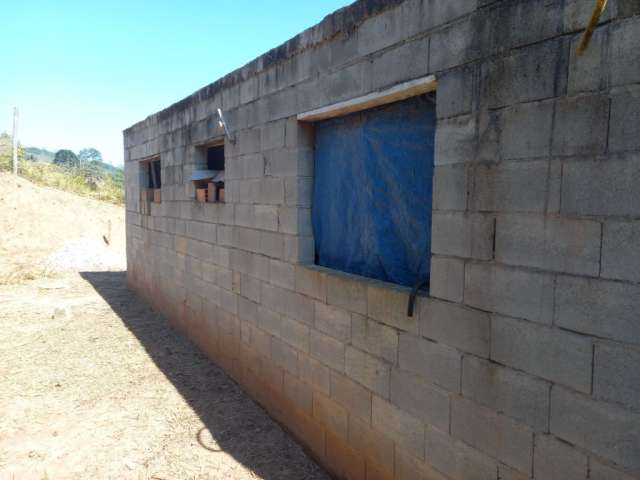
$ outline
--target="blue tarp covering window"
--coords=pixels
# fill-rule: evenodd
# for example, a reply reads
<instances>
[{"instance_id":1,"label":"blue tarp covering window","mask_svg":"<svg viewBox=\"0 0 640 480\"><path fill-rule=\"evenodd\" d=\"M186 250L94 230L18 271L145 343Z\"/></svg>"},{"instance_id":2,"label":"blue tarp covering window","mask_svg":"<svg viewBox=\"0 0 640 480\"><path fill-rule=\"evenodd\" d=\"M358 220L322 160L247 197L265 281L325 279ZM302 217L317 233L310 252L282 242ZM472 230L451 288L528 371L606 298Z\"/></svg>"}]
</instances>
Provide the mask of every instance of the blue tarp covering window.
<instances>
[{"instance_id":1,"label":"blue tarp covering window","mask_svg":"<svg viewBox=\"0 0 640 480\"><path fill-rule=\"evenodd\" d=\"M432 190L435 120L435 95L425 95L404 101L334 119L317 122L315 134L315 172L312 219L316 248L316 263L326 267L407 286L411 286L428 279L430 262Z\"/></svg>"}]
</instances>

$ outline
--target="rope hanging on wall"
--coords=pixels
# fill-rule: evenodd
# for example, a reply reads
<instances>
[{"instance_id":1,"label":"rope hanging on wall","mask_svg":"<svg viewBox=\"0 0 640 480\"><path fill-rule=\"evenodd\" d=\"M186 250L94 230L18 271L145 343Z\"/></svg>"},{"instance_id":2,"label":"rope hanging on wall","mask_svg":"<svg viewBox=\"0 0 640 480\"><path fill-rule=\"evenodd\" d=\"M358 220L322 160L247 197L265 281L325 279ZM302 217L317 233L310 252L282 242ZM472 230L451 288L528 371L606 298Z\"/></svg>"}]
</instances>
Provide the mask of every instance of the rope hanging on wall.
<instances>
[{"instance_id":1,"label":"rope hanging on wall","mask_svg":"<svg viewBox=\"0 0 640 480\"><path fill-rule=\"evenodd\" d=\"M599 20L607 5L607 0L597 0L595 5L589 22L583 33L577 50L578 54L582 54L587 48L592 35L595 28Z\"/></svg>"}]
</instances>

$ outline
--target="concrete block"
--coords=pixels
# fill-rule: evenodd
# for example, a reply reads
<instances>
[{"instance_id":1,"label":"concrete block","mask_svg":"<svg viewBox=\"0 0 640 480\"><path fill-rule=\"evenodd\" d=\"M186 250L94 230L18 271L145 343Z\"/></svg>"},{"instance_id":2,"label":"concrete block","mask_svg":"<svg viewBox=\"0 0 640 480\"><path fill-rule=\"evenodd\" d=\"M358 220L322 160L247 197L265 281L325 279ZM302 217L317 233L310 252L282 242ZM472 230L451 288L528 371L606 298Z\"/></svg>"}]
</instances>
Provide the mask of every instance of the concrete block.
<instances>
[{"instance_id":1,"label":"concrete block","mask_svg":"<svg viewBox=\"0 0 640 480\"><path fill-rule=\"evenodd\" d=\"M475 160L478 140L477 136L475 116L471 115L464 115L445 119L439 121L436 129L435 140L435 155L434 162L436 166L472 162Z\"/></svg>"},{"instance_id":2,"label":"concrete block","mask_svg":"<svg viewBox=\"0 0 640 480\"><path fill-rule=\"evenodd\" d=\"M292 264L272 259L270 259L269 274L270 282L273 284L287 289L294 290L295 286L295 268Z\"/></svg>"},{"instance_id":3,"label":"concrete block","mask_svg":"<svg viewBox=\"0 0 640 480\"><path fill-rule=\"evenodd\" d=\"M272 336L271 343L271 357L275 365L276 365L295 376L298 376L298 360L297 351L282 341Z\"/></svg>"},{"instance_id":4,"label":"concrete block","mask_svg":"<svg viewBox=\"0 0 640 480\"><path fill-rule=\"evenodd\" d=\"M424 380L436 384L449 391L458 392L460 387L461 365L461 354L454 349L407 333L401 333L399 340L399 365L402 369L420 376Z\"/></svg>"},{"instance_id":5,"label":"concrete block","mask_svg":"<svg viewBox=\"0 0 640 480\"><path fill-rule=\"evenodd\" d=\"M511 269L495 265L475 264L470 263L465 266L465 304L484 310L521 318L544 324L551 324L553 314L554 294L554 278L550 275L520 270Z\"/></svg>"},{"instance_id":6,"label":"concrete block","mask_svg":"<svg viewBox=\"0 0 640 480\"><path fill-rule=\"evenodd\" d=\"M391 86L397 83L424 76L428 73L429 46L429 37L417 40L409 41L375 56L371 60L371 85L373 89L378 89Z\"/></svg>"},{"instance_id":7,"label":"concrete block","mask_svg":"<svg viewBox=\"0 0 640 480\"><path fill-rule=\"evenodd\" d=\"M286 315L291 318L296 318L297 302L297 298L295 292L272 285L266 283L262 283L261 296L262 305L267 308L275 312Z\"/></svg>"},{"instance_id":8,"label":"concrete block","mask_svg":"<svg viewBox=\"0 0 640 480\"><path fill-rule=\"evenodd\" d=\"M392 364L396 363L398 351L398 332L394 329L357 314L352 314L351 323L351 341L353 345L375 356L383 359Z\"/></svg>"},{"instance_id":9,"label":"concrete block","mask_svg":"<svg viewBox=\"0 0 640 480\"><path fill-rule=\"evenodd\" d=\"M369 282L367 286L367 312L369 317L384 324L403 330L418 333L418 320L416 314L412 317L407 317L407 309L410 291L406 288L398 287L380 282Z\"/></svg>"},{"instance_id":10,"label":"concrete block","mask_svg":"<svg viewBox=\"0 0 640 480\"><path fill-rule=\"evenodd\" d=\"M535 325L529 322L495 316L492 319L492 330L491 359L500 363L517 368L541 377L576 389L585 392L591 392L592 360L592 342L590 338L556 329Z\"/></svg>"},{"instance_id":11,"label":"concrete block","mask_svg":"<svg viewBox=\"0 0 640 480\"><path fill-rule=\"evenodd\" d=\"M524 161L478 164L474 170L474 187L470 203L470 207L475 210L484 211L512 212L545 212L548 202L550 171L550 165L548 160ZM557 170L557 175L559 180L560 174Z\"/></svg>"},{"instance_id":12,"label":"concrete block","mask_svg":"<svg viewBox=\"0 0 640 480\"><path fill-rule=\"evenodd\" d=\"M564 11L564 27L565 31L577 31L581 32L589 22L593 10L593 6L578 0L566 0ZM617 14L613 13L617 10L617 0L612 0L607 6L607 7L599 19L598 25L611 21Z\"/></svg>"},{"instance_id":13,"label":"concrete block","mask_svg":"<svg viewBox=\"0 0 640 480\"><path fill-rule=\"evenodd\" d=\"M285 130L286 120L279 120L264 124L261 128L262 129L261 136L261 150L270 150L285 147Z\"/></svg>"},{"instance_id":14,"label":"concrete block","mask_svg":"<svg viewBox=\"0 0 640 480\"><path fill-rule=\"evenodd\" d=\"M395 368L391 370L390 383L390 401L396 406L419 419L424 423L448 432L450 415L449 396L447 392L425 382L416 375Z\"/></svg>"},{"instance_id":15,"label":"concrete block","mask_svg":"<svg viewBox=\"0 0 640 480\"><path fill-rule=\"evenodd\" d=\"M623 92L614 96L611 101L611 115L609 129L609 149L614 152L637 150L640 148L640 140L637 134L637 126L640 121L640 91L633 90L629 92Z\"/></svg>"},{"instance_id":16,"label":"concrete block","mask_svg":"<svg viewBox=\"0 0 640 480\"><path fill-rule=\"evenodd\" d=\"M278 203L294 206L311 207L313 192L313 177L288 177L284 179L284 201Z\"/></svg>"},{"instance_id":17,"label":"concrete block","mask_svg":"<svg viewBox=\"0 0 640 480\"><path fill-rule=\"evenodd\" d=\"M330 395L330 370L321 363L304 354L298 354L299 368L299 377L315 389L327 395Z\"/></svg>"},{"instance_id":18,"label":"concrete block","mask_svg":"<svg viewBox=\"0 0 640 480\"><path fill-rule=\"evenodd\" d=\"M465 356L463 360L462 375L462 394L475 402L492 410L503 413L519 422L526 424L536 431L548 431L548 420L550 383L496 364L470 356Z\"/></svg>"},{"instance_id":19,"label":"concrete block","mask_svg":"<svg viewBox=\"0 0 640 480\"><path fill-rule=\"evenodd\" d=\"M256 324L258 315L258 304L253 301L248 299L242 296L238 298L238 319L251 323Z\"/></svg>"},{"instance_id":20,"label":"concrete block","mask_svg":"<svg viewBox=\"0 0 640 480\"><path fill-rule=\"evenodd\" d=\"M350 416L356 416L369 423L371 418L372 398L371 392L367 389L346 376L332 371L330 373L330 394L333 399L349 411Z\"/></svg>"},{"instance_id":21,"label":"concrete block","mask_svg":"<svg viewBox=\"0 0 640 480\"><path fill-rule=\"evenodd\" d=\"M571 43L568 84L568 92L571 96L577 93L597 91L605 88L608 78L608 64L605 56L607 52L608 36L608 27L595 28L588 47L582 54L578 55L577 50L581 38L581 34L576 36ZM572 0L575 4L588 5L578 0ZM588 19L584 24L588 24Z\"/></svg>"},{"instance_id":22,"label":"concrete block","mask_svg":"<svg viewBox=\"0 0 640 480\"><path fill-rule=\"evenodd\" d=\"M400 9L390 9L380 14L367 19L359 26L357 33L357 51L359 55L366 55L388 47L404 39L406 35L402 22L402 18Z\"/></svg>"},{"instance_id":23,"label":"concrete block","mask_svg":"<svg viewBox=\"0 0 640 480\"><path fill-rule=\"evenodd\" d=\"M640 164L634 156L618 158L610 158L605 161L582 160L566 162L563 167L562 194L562 213L569 215L636 216L640 216L640 189L636 188L640 180Z\"/></svg>"},{"instance_id":24,"label":"concrete block","mask_svg":"<svg viewBox=\"0 0 640 480\"><path fill-rule=\"evenodd\" d=\"M347 375L383 398L389 399L390 366L381 360L368 354L349 346L346 346L345 369Z\"/></svg>"},{"instance_id":25,"label":"concrete block","mask_svg":"<svg viewBox=\"0 0 640 480\"><path fill-rule=\"evenodd\" d=\"M277 231L279 226L278 209L276 206L268 205L257 205L252 207L254 209L255 227L264 230ZM240 208L240 205L236 206Z\"/></svg>"},{"instance_id":26,"label":"concrete block","mask_svg":"<svg viewBox=\"0 0 640 480\"><path fill-rule=\"evenodd\" d=\"M461 397L454 397L452 401L451 428L451 434L470 446L487 454L522 472L530 472L533 458L533 432L527 427L516 422L508 417L496 413Z\"/></svg>"},{"instance_id":27,"label":"concrete block","mask_svg":"<svg viewBox=\"0 0 640 480\"><path fill-rule=\"evenodd\" d=\"M634 478L611 466L605 464L594 458L590 458L589 463L589 468L590 480L634 480Z\"/></svg>"},{"instance_id":28,"label":"concrete block","mask_svg":"<svg viewBox=\"0 0 640 480\"><path fill-rule=\"evenodd\" d=\"M281 206L279 209L279 231L290 234L312 235L311 213L311 209L306 208Z\"/></svg>"},{"instance_id":29,"label":"concrete block","mask_svg":"<svg viewBox=\"0 0 640 480\"><path fill-rule=\"evenodd\" d=\"M465 66L444 73L438 78L437 103L436 101L437 115L439 119L467 114L471 112L472 102L474 96L475 80L477 67L473 66ZM441 1L434 4L442 5ZM461 3L459 2L449 2L452 3Z\"/></svg>"},{"instance_id":30,"label":"concrete block","mask_svg":"<svg viewBox=\"0 0 640 480\"><path fill-rule=\"evenodd\" d=\"M632 281L633 282L640 282L640 251L637 247L640 243L640 222L625 222L612 221L604 223L604 227L602 247L602 270L600 276L606 278Z\"/></svg>"},{"instance_id":31,"label":"concrete block","mask_svg":"<svg viewBox=\"0 0 640 480\"><path fill-rule=\"evenodd\" d=\"M351 314L344 310L315 301L315 318L314 325L316 329L346 344L350 343L351 335Z\"/></svg>"},{"instance_id":32,"label":"concrete block","mask_svg":"<svg viewBox=\"0 0 640 480\"><path fill-rule=\"evenodd\" d=\"M554 271L594 276L598 275L600 268L601 224L595 221L523 216L499 216L496 222L496 260L502 263L532 267Z\"/></svg>"},{"instance_id":33,"label":"concrete block","mask_svg":"<svg viewBox=\"0 0 640 480\"><path fill-rule=\"evenodd\" d=\"M280 338L288 344L301 351L307 353L309 352L309 327L295 320L283 316L280 320L280 327L277 333Z\"/></svg>"},{"instance_id":34,"label":"concrete block","mask_svg":"<svg viewBox=\"0 0 640 480\"><path fill-rule=\"evenodd\" d=\"M324 302L326 302L326 278L327 274L323 271L310 266L296 265L296 282L296 291L303 294Z\"/></svg>"},{"instance_id":35,"label":"concrete block","mask_svg":"<svg viewBox=\"0 0 640 480\"><path fill-rule=\"evenodd\" d=\"M559 327L600 337L640 344L640 325L637 320L637 313L640 309L640 286L592 279L560 276L557 280L555 322Z\"/></svg>"},{"instance_id":36,"label":"concrete block","mask_svg":"<svg viewBox=\"0 0 640 480\"><path fill-rule=\"evenodd\" d=\"M312 264L314 260L315 248L313 236L299 236L286 235L284 238L284 260L294 263Z\"/></svg>"},{"instance_id":37,"label":"concrete block","mask_svg":"<svg viewBox=\"0 0 640 480\"><path fill-rule=\"evenodd\" d=\"M269 358L271 357L271 336L267 333L260 329L252 326L250 330L250 344L254 352Z\"/></svg>"},{"instance_id":38,"label":"concrete block","mask_svg":"<svg viewBox=\"0 0 640 480\"><path fill-rule=\"evenodd\" d=\"M379 431L372 427L369 419L363 421L359 416L349 415L349 429L348 438L349 442L357 451L362 452L367 459L367 464L371 460L377 464L384 466L392 472L394 468L394 444L388 432L381 430Z\"/></svg>"},{"instance_id":39,"label":"concrete block","mask_svg":"<svg viewBox=\"0 0 640 480\"><path fill-rule=\"evenodd\" d=\"M373 396L372 423L372 427L377 430L386 433L396 444L396 448L403 450L420 459L424 459L425 431L425 426L414 417L399 409L381 398Z\"/></svg>"},{"instance_id":40,"label":"concrete block","mask_svg":"<svg viewBox=\"0 0 640 480\"><path fill-rule=\"evenodd\" d=\"M601 400L618 403L635 410L640 410L640 368L640 350L620 344L596 342L595 346L594 361L593 397Z\"/></svg>"},{"instance_id":41,"label":"concrete block","mask_svg":"<svg viewBox=\"0 0 640 480\"><path fill-rule=\"evenodd\" d=\"M319 421L329 429L341 437L347 439L347 411L328 397L318 392L313 392L313 417Z\"/></svg>"},{"instance_id":42,"label":"concrete block","mask_svg":"<svg viewBox=\"0 0 640 480\"><path fill-rule=\"evenodd\" d=\"M365 480L365 461L363 456L347 444L346 440L334 434L330 431L326 432L326 458L334 473L342 478L358 480Z\"/></svg>"},{"instance_id":43,"label":"concrete block","mask_svg":"<svg viewBox=\"0 0 640 480\"><path fill-rule=\"evenodd\" d=\"M272 205L279 205L285 203L285 188L283 179L277 178L263 178L259 180L257 198L255 199L255 203L262 203Z\"/></svg>"},{"instance_id":44,"label":"concrete block","mask_svg":"<svg viewBox=\"0 0 640 480\"><path fill-rule=\"evenodd\" d=\"M525 102L555 97L562 93L566 87L566 58L564 45L561 40L545 42L516 50L510 55L488 61L483 67L483 96L489 108L501 107L521 102Z\"/></svg>"},{"instance_id":45,"label":"concrete block","mask_svg":"<svg viewBox=\"0 0 640 480\"><path fill-rule=\"evenodd\" d=\"M636 20L630 19L630 20L617 23L611 26L610 32L609 49L610 73L611 85L615 86L628 84L632 84L640 82L640 25Z\"/></svg>"},{"instance_id":46,"label":"concrete block","mask_svg":"<svg viewBox=\"0 0 640 480\"><path fill-rule=\"evenodd\" d=\"M597 155L603 153L607 146L608 121L609 117L609 98L600 94L591 96L568 97L557 100L556 105L556 113L554 125L552 153L559 156L566 155Z\"/></svg>"},{"instance_id":47,"label":"concrete block","mask_svg":"<svg viewBox=\"0 0 640 480\"><path fill-rule=\"evenodd\" d=\"M290 148L294 147L313 148L314 140L314 126L306 123L298 122L296 116L293 116L287 119L285 129L285 143L286 147Z\"/></svg>"},{"instance_id":48,"label":"concrete block","mask_svg":"<svg viewBox=\"0 0 640 480\"><path fill-rule=\"evenodd\" d=\"M259 231L257 252L267 256L279 259L284 259L284 236L279 233Z\"/></svg>"},{"instance_id":49,"label":"concrete block","mask_svg":"<svg viewBox=\"0 0 640 480\"><path fill-rule=\"evenodd\" d=\"M445 476L441 474L427 463L401 451L395 451L395 479L400 480L447 480Z\"/></svg>"},{"instance_id":50,"label":"concrete block","mask_svg":"<svg viewBox=\"0 0 640 480\"><path fill-rule=\"evenodd\" d=\"M366 315L367 311L367 281L357 276L339 272L329 272L326 277L327 293L327 303L347 310L353 312Z\"/></svg>"},{"instance_id":51,"label":"concrete block","mask_svg":"<svg viewBox=\"0 0 640 480\"><path fill-rule=\"evenodd\" d=\"M498 466L498 478L501 480L530 480L530 473L523 473L516 470L504 464L500 463Z\"/></svg>"},{"instance_id":52,"label":"concrete block","mask_svg":"<svg viewBox=\"0 0 640 480\"><path fill-rule=\"evenodd\" d=\"M585 396L560 387L554 386L551 393L551 433L555 436L581 447L599 456L614 462L621 466L623 470L638 472L640 468L640 414L621 409L609 404L595 401Z\"/></svg>"},{"instance_id":53,"label":"concrete block","mask_svg":"<svg viewBox=\"0 0 640 480\"><path fill-rule=\"evenodd\" d=\"M430 296L456 302L462 302L463 298L464 282L464 261L459 259L440 257L432 257L431 261L430 284Z\"/></svg>"},{"instance_id":54,"label":"concrete block","mask_svg":"<svg viewBox=\"0 0 640 480\"><path fill-rule=\"evenodd\" d=\"M284 380L283 389L285 396L289 398L296 406L298 408L308 414L312 414L312 389L306 384L287 372L284 372Z\"/></svg>"},{"instance_id":55,"label":"concrete block","mask_svg":"<svg viewBox=\"0 0 640 480\"><path fill-rule=\"evenodd\" d=\"M333 369L339 372L345 372L345 345L339 341L329 336L323 334L314 330L310 330L310 352L311 356Z\"/></svg>"},{"instance_id":56,"label":"concrete block","mask_svg":"<svg viewBox=\"0 0 640 480\"><path fill-rule=\"evenodd\" d=\"M466 165L459 164L434 167L433 190L433 209L438 210L453 210L462 211L466 209L469 184L469 177Z\"/></svg>"},{"instance_id":57,"label":"concrete block","mask_svg":"<svg viewBox=\"0 0 640 480\"><path fill-rule=\"evenodd\" d=\"M224 310L233 315L237 315L238 296L236 293L229 291L225 289L220 289L220 307Z\"/></svg>"},{"instance_id":58,"label":"concrete block","mask_svg":"<svg viewBox=\"0 0 640 480\"><path fill-rule=\"evenodd\" d=\"M267 151L265 154L265 175L284 178L289 177L309 177L313 175L313 150L304 148L292 148L288 149L282 149Z\"/></svg>"},{"instance_id":59,"label":"concrete block","mask_svg":"<svg viewBox=\"0 0 640 480\"><path fill-rule=\"evenodd\" d=\"M470 18L451 25L432 34L431 38L429 62L429 72L436 72L466 63L476 59L480 53L476 24Z\"/></svg>"},{"instance_id":60,"label":"concrete block","mask_svg":"<svg viewBox=\"0 0 640 480\"><path fill-rule=\"evenodd\" d=\"M518 104L499 111L495 124L488 126L499 129L499 156L504 159L517 159L548 156L550 152L550 145L552 120L554 105L552 101L539 101L528 103ZM480 133L480 139L483 140L484 132L481 124ZM522 132L528 132L524 136Z\"/></svg>"},{"instance_id":61,"label":"concrete block","mask_svg":"<svg viewBox=\"0 0 640 480\"><path fill-rule=\"evenodd\" d=\"M494 218L489 215L477 214L434 212L432 216L432 230L431 249L433 254L488 260L492 258L493 252Z\"/></svg>"},{"instance_id":62,"label":"concrete block","mask_svg":"<svg viewBox=\"0 0 640 480\"><path fill-rule=\"evenodd\" d=\"M563 4L558 2L550 2L541 4L520 0L487 11L487 16L479 18L479 28L488 29L488 34L485 40L491 52L501 52L525 45L536 43L556 36L562 33ZM527 28L514 28L513 25L526 25Z\"/></svg>"},{"instance_id":63,"label":"concrete block","mask_svg":"<svg viewBox=\"0 0 640 480\"><path fill-rule=\"evenodd\" d=\"M535 439L534 458L534 477L547 480L583 480L587 478L588 463L585 455L570 445L557 439L550 435L537 435Z\"/></svg>"},{"instance_id":64,"label":"concrete block","mask_svg":"<svg viewBox=\"0 0 640 480\"><path fill-rule=\"evenodd\" d=\"M426 432L426 457L428 462L439 471L444 473L449 478L456 480L476 479L481 480L495 480L497 472L497 462L475 449L468 446L445 433L448 429L443 430L427 427Z\"/></svg>"},{"instance_id":65,"label":"concrete block","mask_svg":"<svg viewBox=\"0 0 640 480\"><path fill-rule=\"evenodd\" d=\"M259 305L256 309L256 325L271 335L275 336L279 336L282 328L281 315Z\"/></svg>"},{"instance_id":66,"label":"concrete block","mask_svg":"<svg viewBox=\"0 0 640 480\"><path fill-rule=\"evenodd\" d=\"M304 323L310 326L314 326L315 312L315 301L312 299L301 294L296 294L296 313L295 318L299 321Z\"/></svg>"},{"instance_id":67,"label":"concrete block","mask_svg":"<svg viewBox=\"0 0 640 480\"><path fill-rule=\"evenodd\" d=\"M420 322L420 334L425 337L482 357L489 357L490 343L491 327L489 314L484 312L464 307L463 305L435 300L430 300L421 303L419 312Z\"/></svg>"}]
</instances>

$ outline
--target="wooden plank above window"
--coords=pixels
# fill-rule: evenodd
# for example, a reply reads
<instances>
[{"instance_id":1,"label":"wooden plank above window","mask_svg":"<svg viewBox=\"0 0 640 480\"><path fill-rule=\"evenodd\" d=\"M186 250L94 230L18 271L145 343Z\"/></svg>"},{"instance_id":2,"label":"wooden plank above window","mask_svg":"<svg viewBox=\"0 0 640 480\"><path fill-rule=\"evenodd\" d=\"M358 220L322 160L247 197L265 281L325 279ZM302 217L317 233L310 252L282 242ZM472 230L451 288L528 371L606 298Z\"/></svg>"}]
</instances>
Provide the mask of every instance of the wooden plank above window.
<instances>
[{"instance_id":1,"label":"wooden plank above window","mask_svg":"<svg viewBox=\"0 0 640 480\"><path fill-rule=\"evenodd\" d=\"M431 75L399 84L387 89L370 93L366 95L337 103L299 114L297 116L298 121L305 122L313 122L346 115L352 113L373 108L430 92L435 90L437 83L434 75Z\"/></svg>"}]
</instances>

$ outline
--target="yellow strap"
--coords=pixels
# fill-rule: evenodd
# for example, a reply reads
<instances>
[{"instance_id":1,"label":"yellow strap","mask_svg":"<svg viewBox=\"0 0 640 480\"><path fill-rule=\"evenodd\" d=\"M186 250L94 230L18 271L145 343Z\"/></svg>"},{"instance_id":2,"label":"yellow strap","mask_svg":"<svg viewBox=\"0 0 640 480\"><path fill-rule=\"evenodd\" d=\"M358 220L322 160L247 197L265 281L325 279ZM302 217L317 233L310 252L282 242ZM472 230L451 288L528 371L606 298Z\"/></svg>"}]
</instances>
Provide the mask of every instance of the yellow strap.
<instances>
[{"instance_id":1,"label":"yellow strap","mask_svg":"<svg viewBox=\"0 0 640 480\"><path fill-rule=\"evenodd\" d=\"M595 5L588 25L583 33L577 50L578 54L582 54L586 49L588 45L594 30L601 16L605 9L607 4L607 0L596 0L596 5Z\"/></svg>"}]
</instances>

